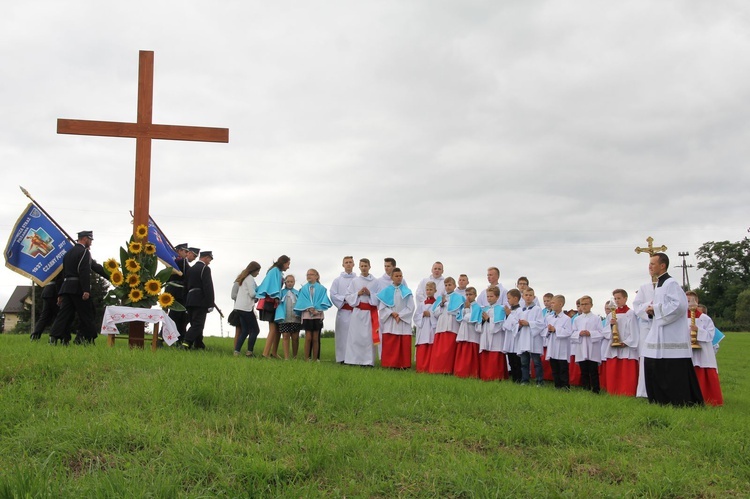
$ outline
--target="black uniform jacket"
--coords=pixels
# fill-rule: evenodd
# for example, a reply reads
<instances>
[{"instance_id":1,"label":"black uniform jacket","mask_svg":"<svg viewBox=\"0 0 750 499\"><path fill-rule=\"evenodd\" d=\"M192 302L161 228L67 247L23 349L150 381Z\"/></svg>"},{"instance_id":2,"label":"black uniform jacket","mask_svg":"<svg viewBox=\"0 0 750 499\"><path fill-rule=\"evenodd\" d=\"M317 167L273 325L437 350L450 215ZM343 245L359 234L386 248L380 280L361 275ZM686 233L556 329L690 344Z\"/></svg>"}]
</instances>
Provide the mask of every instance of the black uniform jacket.
<instances>
[{"instance_id":1,"label":"black uniform jacket","mask_svg":"<svg viewBox=\"0 0 750 499\"><path fill-rule=\"evenodd\" d=\"M207 308L214 307L215 296L210 268L202 261L199 261L192 266L188 272L188 286L187 297L185 303L185 307L202 307Z\"/></svg>"}]
</instances>

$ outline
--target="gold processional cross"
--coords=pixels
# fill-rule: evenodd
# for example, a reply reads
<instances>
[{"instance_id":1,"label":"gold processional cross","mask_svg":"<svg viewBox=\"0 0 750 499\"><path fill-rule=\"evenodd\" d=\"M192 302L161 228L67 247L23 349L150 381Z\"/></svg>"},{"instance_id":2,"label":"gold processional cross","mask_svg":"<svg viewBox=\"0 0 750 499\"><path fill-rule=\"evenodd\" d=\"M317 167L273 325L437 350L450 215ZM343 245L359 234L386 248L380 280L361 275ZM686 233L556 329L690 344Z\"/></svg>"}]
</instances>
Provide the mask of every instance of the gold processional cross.
<instances>
[{"instance_id":1,"label":"gold processional cross","mask_svg":"<svg viewBox=\"0 0 750 499\"><path fill-rule=\"evenodd\" d=\"M663 252L667 250L667 248L664 244L658 247L653 247L653 239L650 235L646 240L648 244L645 248L640 247L636 247L634 251L638 254L643 253L648 253L650 257L654 255L659 252ZM652 276L652 282L655 288L657 280L657 276Z\"/></svg>"},{"instance_id":2,"label":"gold processional cross","mask_svg":"<svg viewBox=\"0 0 750 499\"><path fill-rule=\"evenodd\" d=\"M134 196L134 215L133 226L134 234L138 225L148 225L149 219L150 176L151 164L151 140L156 139L211 142L229 143L229 130L225 128L212 128L204 127L152 124L153 97L154 51L139 51L137 119L135 123L58 119L57 124L57 134L87 135L136 138L136 150ZM131 323L130 346L143 346L143 323ZM140 324L140 336L133 326Z\"/></svg>"}]
</instances>

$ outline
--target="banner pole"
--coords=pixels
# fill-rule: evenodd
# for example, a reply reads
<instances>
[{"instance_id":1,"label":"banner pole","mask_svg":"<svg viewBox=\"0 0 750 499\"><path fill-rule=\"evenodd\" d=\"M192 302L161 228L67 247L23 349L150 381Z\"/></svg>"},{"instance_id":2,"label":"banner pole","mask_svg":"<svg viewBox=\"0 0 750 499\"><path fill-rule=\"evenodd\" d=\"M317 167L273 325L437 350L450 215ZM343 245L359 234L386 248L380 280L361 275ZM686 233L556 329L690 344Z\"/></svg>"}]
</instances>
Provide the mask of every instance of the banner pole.
<instances>
[{"instance_id":1,"label":"banner pole","mask_svg":"<svg viewBox=\"0 0 750 499\"><path fill-rule=\"evenodd\" d=\"M75 244L76 240L71 237L49 214L49 213L40 206L32 197L27 190L20 186L19 187L25 196L26 195L39 210L46 215L48 219L68 238L71 242Z\"/></svg>"}]
</instances>

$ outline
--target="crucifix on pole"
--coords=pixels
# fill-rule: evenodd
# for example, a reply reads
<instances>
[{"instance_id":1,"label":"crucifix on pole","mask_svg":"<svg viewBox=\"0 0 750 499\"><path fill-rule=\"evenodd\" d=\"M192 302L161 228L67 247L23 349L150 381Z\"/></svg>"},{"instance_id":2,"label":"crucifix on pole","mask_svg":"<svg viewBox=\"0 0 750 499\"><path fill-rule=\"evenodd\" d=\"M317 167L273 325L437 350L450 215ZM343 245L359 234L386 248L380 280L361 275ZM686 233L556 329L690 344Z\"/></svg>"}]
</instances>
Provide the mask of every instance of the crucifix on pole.
<instances>
[{"instance_id":1,"label":"crucifix on pole","mask_svg":"<svg viewBox=\"0 0 750 499\"><path fill-rule=\"evenodd\" d=\"M636 247L634 251L638 254L643 253L649 253L649 257L653 256L657 253L666 251L667 247L664 245L657 247L653 247L653 239L650 235L646 240L648 244L645 248L640 247ZM655 288L657 280L657 276L652 276L652 282Z\"/></svg>"},{"instance_id":2,"label":"crucifix on pole","mask_svg":"<svg viewBox=\"0 0 750 499\"><path fill-rule=\"evenodd\" d=\"M152 124L153 97L154 51L139 51L137 119L135 123L61 119L57 120L57 134L65 134L136 138L136 150L134 196L134 213L133 228L134 234L138 225L148 225L149 218L150 177L151 163L151 140L157 139L229 143L229 130L225 128L215 128L187 126ZM140 324L140 333L131 326L129 342L131 346L143 346L143 323L132 323L137 328Z\"/></svg>"}]
</instances>

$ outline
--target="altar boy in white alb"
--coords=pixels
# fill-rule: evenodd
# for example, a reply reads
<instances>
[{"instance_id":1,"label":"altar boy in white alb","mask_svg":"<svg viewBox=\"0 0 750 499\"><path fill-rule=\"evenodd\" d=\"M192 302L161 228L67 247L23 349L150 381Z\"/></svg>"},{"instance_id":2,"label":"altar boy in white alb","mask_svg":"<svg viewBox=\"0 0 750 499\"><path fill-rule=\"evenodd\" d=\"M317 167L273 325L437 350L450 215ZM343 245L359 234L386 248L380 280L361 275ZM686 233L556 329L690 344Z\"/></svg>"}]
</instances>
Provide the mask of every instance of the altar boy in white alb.
<instances>
[{"instance_id":1,"label":"altar boy in white alb","mask_svg":"<svg viewBox=\"0 0 750 499\"><path fill-rule=\"evenodd\" d=\"M369 273L370 267L370 261L363 257L358 264L361 274L353 279L347 291L346 301L353 309L347 339L344 362L345 364L374 366L374 350L373 345L379 343L378 328L379 330L377 288L377 280Z\"/></svg>"},{"instance_id":2,"label":"altar boy in white alb","mask_svg":"<svg viewBox=\"0 0 750 499\"><path fill-rule=\"evenodd\" d=\"M546 335L548 342L546 356L551 366L555 388L562 389L570 389L569 376L570 338L572 331L572 324L569 317L563 313L563 307L565 303L565 297L562 295L555 295L551 301L552 311L545 316L545 321L547 325Z\"/></svg>"},{"instance_id":3,"label":"altar boy in white alb","mask_svg":"<svg viewBox=\"0 0 750 499\"><path fill-rule=\"evenodd\" d=\"M346 348L347 336L353 308L345 300L348 289L356 275L352 271L354 267L354 260L352 256L344 256L342 264L344 271L339 276L335 278L331 286L330 291L331 300L338 310L336 315L335 330L335 350L336 362L340 363L344 362Z\"/></svg>"},{"instance_id":4,"label":"altar boy in white alb","mask_svg":"<svg viewBox=\"0 0 750 499\"><path fill-rule=\"evenodd\" d=\"M606 380L606 391L613 395L635 396L638 382L638 364L639 354L638 349L640 328L635 313L627 305L628 293L623 289L615 289L613 293L614 307L614 318L612 311L607 315L602 332L604 338L602 342L603 375ZM613 346L615 326L617 330L621 346Z\"/></svg>"},{"instance_id":5,"label":"altar boy in white alb","mask_svg":"<svg viewBox=\"0 0 750 499\"><path fill-rule=\"evenodd\" d=\"M597 315L591 313L593 302L591 296L584 296L580 298L580 313L573 321L571 339L571 343L576 363L580 367L581 387L599 394L600 388L598 369L601 358L602 322Z\"/></svg>"},{"instance_id":6,"label":"altar boy in white alb","mask_svg":"<svg viewBox=\"0 0 750 499\"><path fill-rule=\"evenodd\" d=\"M432 309L435 301L436 286L434 282L428 282L425 287L426 297L422 302L417 303L414 318L414 323L416 327L415 350L415 367L417 372L428 372L431 354L432 345L434 340L437 322L437 317L433 314Z\"/></svg>"},{"instance_id":7,"label":"altar boy in white alb","mask_svg":"<svg viewBox=\"0 0 750 499\"><path fill-rule=\"evenodd\" d=\"M680 285L667 272L669 260L665 253L657 253L650 258L649 271L653 276L658 276L653 302L646 310L653 318L652 326L646 338L643 354L645 363L644 372L649 403L681 405L700 405L704 402L693 366L688 321L688 306L686 296Z\"/></svg>"},{"instance_id":8,"label":"altar boy in white alb","mask_svg":"<svg viewBox=\"0 0 750 499\"><path fill-rule=\"evenodd\" d=\"M400 268L394 267L391 275L392 283L377 294L379 302L378 308L382 343L382 349L381 366L399 369L407 369L411 367L412 317L414 313L414 298L412 292L403 283L403 274Z\"/></svg>"},{"instance_id":9,"label":"altar boy in white alb","mask_svg":"<svg viewBox=\"0 0 750 499\"><path fill-rule=\"evenodd\" d=\"M718 375L718 368L715 351L713 347L713 341L716 330L713 322L708 315L699 309L699 299L697 293L689 290L686 294L689 307L688 315L691 331L695 331L696 341L700 348L692 348L692 335L691 344L693 364L705 403L710 405L719 406L723 405L723 396ZM694 319L695 325L691 324Z\"/></svg>"}]
</instances>

